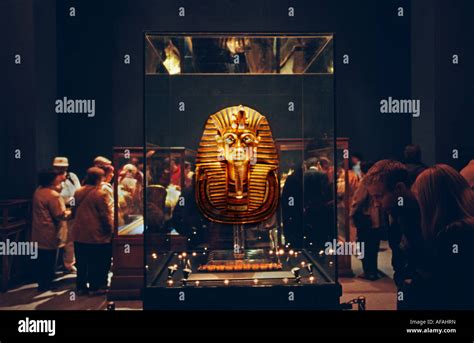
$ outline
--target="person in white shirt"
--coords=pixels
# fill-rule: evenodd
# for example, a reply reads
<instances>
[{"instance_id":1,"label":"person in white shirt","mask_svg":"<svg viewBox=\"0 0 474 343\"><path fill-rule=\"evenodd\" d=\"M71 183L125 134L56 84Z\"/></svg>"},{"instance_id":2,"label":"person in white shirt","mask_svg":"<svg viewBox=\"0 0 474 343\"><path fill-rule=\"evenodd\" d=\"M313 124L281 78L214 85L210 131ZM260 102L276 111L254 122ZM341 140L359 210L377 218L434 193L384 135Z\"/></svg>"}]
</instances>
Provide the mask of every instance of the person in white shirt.
<instances>
[{"instance_id":1,"label":"person in white shirt","mask_svg":"<svg viewBox=\"0 0 474 343\"><path fill-rule=\"evenodd\" d=\"M81 186L79 179L73 172L68 171L69 163L67 157L55 157L53 161L53 168L58 172L64 173L65 177L61 183L61 188L60 195L66 205L67 208L71 208L75 205L74 194ZM69 220L64 227L65 232L61 235L63 241L61 245L63 252L63 265L65 272L74 273L76 270L75 266L74 243L71 238L72 227L73 225L73 220Z\"/></svg>"}]
</instances>

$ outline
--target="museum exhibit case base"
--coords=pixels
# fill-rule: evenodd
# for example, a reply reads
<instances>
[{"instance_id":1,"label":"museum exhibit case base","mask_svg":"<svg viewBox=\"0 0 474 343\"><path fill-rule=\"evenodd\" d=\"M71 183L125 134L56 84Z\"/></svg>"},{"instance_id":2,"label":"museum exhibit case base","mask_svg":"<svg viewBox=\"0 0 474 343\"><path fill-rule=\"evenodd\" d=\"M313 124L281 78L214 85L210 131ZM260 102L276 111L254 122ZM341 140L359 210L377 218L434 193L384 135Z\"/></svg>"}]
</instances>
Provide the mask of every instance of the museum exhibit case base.
<instances>
[{"instance_id":1,"label":"museum exhibit case base","mask_svg":"<svg viewBox=\"0 0 474 343\"><path fill-rule=\"evenodd\" d=\"M144 255L144 222L142 204L142 195L143 183L142 172L139 167L140 163L143 158L143 147L114 147L113 164L116 171L113 190L114 198L114 234L112 242L113 250L112 278L107 298L111 300L135 300L140 299L144 281L144 269L143 265Z\"/></svg>"},{"instance_id":2,"label":"museum exhibit case base","mask_svg":"<svg viewBox=\"0 0 474 343\"><path fill-rule=\"evenodd\" d=\"M107 296L108 300L135 300L140 299L144 281L143 259L144 257L144 239L143 234L131 236L118 236L113 241L113 265L112 270L113 274L109 291Z\"/></svg>"},{"instance_id":3,"label":"museum exhibit case base","mask_svg":"<svg viewBox=\"0 0 474 343\"><path fill-rule=\"evenodd\" d=\"M305 250L295 250L265 251L261 249L249 249L244 252L242 259L233 259L234 252L229 250L182 252L172 252L153 255L153 264L147 266L148 270L153 269L155 273L149 286L145 288L143 297L145 310L168 310L172 309L195 310L203 309L226 310L234 309L247 310L300 309L338 309L342 289L310 254Z\"/></svg>"}]
</instances>

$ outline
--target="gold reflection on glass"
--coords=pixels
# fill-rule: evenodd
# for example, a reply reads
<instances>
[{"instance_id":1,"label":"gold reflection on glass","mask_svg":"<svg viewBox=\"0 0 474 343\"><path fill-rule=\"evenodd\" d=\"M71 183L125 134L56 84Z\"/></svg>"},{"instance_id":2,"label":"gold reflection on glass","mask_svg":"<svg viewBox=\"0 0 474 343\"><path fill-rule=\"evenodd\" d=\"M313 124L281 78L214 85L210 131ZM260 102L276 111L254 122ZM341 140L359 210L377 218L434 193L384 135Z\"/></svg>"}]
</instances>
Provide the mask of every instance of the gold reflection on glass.
<instances>
[{"instance_id":1,"label":"gold reflection on glass","mask_svg":"<svg viewBox=\"0 0 474 343\"><path fill-rule=\"evenodd\" d=\"M166 59L165 59L163 63L170 75L178 74L181 72L180 61L180 55L179 51L176 46L175 47L171 41L170 40L165 50Z\"/></svg>"},{"instance_id":2,"label":"gold reflection on glass","mask_svg":"<svg viewBox=\"0 0 474 343\"><path fill-rule=\"evenodd\" d=\"M332 51L333 36L329 34L302 36L282 36L278 37L266 36L230 36L222 35L201 37L175 36L171 37L158 34L146 34L146 68L147 74L167 74L171 75L208 73L213 74L230 74L235 73L246 74L331 74L335 71L332 65L333 58Z\"/></svg>"}]
</instances>

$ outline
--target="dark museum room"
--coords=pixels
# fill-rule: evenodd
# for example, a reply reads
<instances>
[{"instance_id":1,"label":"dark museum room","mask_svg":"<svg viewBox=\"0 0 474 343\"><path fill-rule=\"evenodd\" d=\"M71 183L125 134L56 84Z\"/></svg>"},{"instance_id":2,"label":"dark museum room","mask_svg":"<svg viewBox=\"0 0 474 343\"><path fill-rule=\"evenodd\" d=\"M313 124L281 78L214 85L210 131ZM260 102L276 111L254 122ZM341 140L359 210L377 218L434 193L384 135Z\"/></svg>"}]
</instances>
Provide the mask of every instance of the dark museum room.
<instances>
[{"instance_id":1,"label":"dark museum room","mask_svg":"<svg viewBox=\"0 0 474 343\"><path fill-rule=\"evenodd\" d=\"M245 327L254 331L258 313L281 313L284 330L291 332L301 313L301 323L314 329L307 335L340 335L339 329L362 330L358 333L423 336L438 333L450 338L463 333L472 338L472 327L461 316L474 310L474 142L472 133L474 122L474 19L470 0L311 0L181 0L0 0L1 69L0 178L6 181L0 192L0 318L0 335L30 335L69 336L72 330L107 335L107 330L84 320L82 310L90 310L119 336L142 326L151 313L206 313L190 326L202 329L211 310L250 320ZM126 310L139 315L130 319L104 317L108 312ZM221 334L236 327L222 317L213 323ZM66 323L60 314L67 309L75 323ZM167 318L157 326L179 328ZM142 334L156 335L152 326L143 328Z\"/></svg>"}]
</instances>

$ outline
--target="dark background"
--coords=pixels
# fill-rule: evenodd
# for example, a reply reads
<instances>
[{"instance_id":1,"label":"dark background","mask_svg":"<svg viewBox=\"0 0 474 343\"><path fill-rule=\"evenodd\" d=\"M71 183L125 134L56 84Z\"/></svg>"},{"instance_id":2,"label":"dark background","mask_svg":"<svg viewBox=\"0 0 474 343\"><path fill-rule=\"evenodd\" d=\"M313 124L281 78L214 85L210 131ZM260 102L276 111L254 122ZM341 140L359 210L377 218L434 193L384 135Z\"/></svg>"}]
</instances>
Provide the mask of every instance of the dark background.
<instances>
[{"instance_id":1,"label":"dark background","mask_svg":"<svg viewBox=\"0 0 474 343\"><path fill-rule=\"evenodd\" d=\"M197 151L206 122L209 116L227 107L241 104L253 108L266 117L269 123L274 139L283 138L320 138L324 135L332 138L334 123L334 92L333 75L227 75L223 76L211 75L183 75L179 76L147 75L145 81L146 142L163 146L180 146ZM288 111L288 104L291 100L296 105L293 112ZM185 111L179 111L178 104L182 101L185 105Z\"/></svg>"},{"instance_id":2,"label":"dark background","mask_svg":"<svg viewBox=\"0 0 474 343\"><path fill-rule=\"evenodd\" d=\"M39 168L49 166L53 157L58 154L69 156L72 170L82 177L95 155L111 156L113 146L135 146L143 143L143 85L142 46L144 30L163 31L310 32L335 32L335 47L337 136L350 138L351 150L364 153L367 160L390 156L400 157L404 147L408 142L421 143L426 163L447 162L459 169L473 157L474 145L471 132L474 100L472 80L474 76L472 39L474 32L472 13L468 9L471 0L405 0L274 1L270 0L174 1L118 0L114 1L30 0L3 0L0 4L1 64L0 178L8 182L1 189L0 198L30 197L35 185L36 174ZM382 116L379 111L379 100L389 97L421 98L421 117L412 120L404 116ZM96 99L96 117L59 115L54 112L54 100L65 96L75 99ZM14 65L14 56L17 52L22 55L22 65ZM454 52L460 55L460 65L453 65L451 61ZM452 149L460 149L460 160L451 159ZM178 6L186 7L186 18L178 17ZM131 65L123 64L123 54L131 54ZM343 54L350 54L350 65L342 65ZM295 18L287 17L288 6L294 6ZM22 149L22 159L14 159L14 149ZM76 7L76 17L69 17L70 6ZM404 6L404 17L397 17L397 9Z\"/></svg>"}]
</instances>

